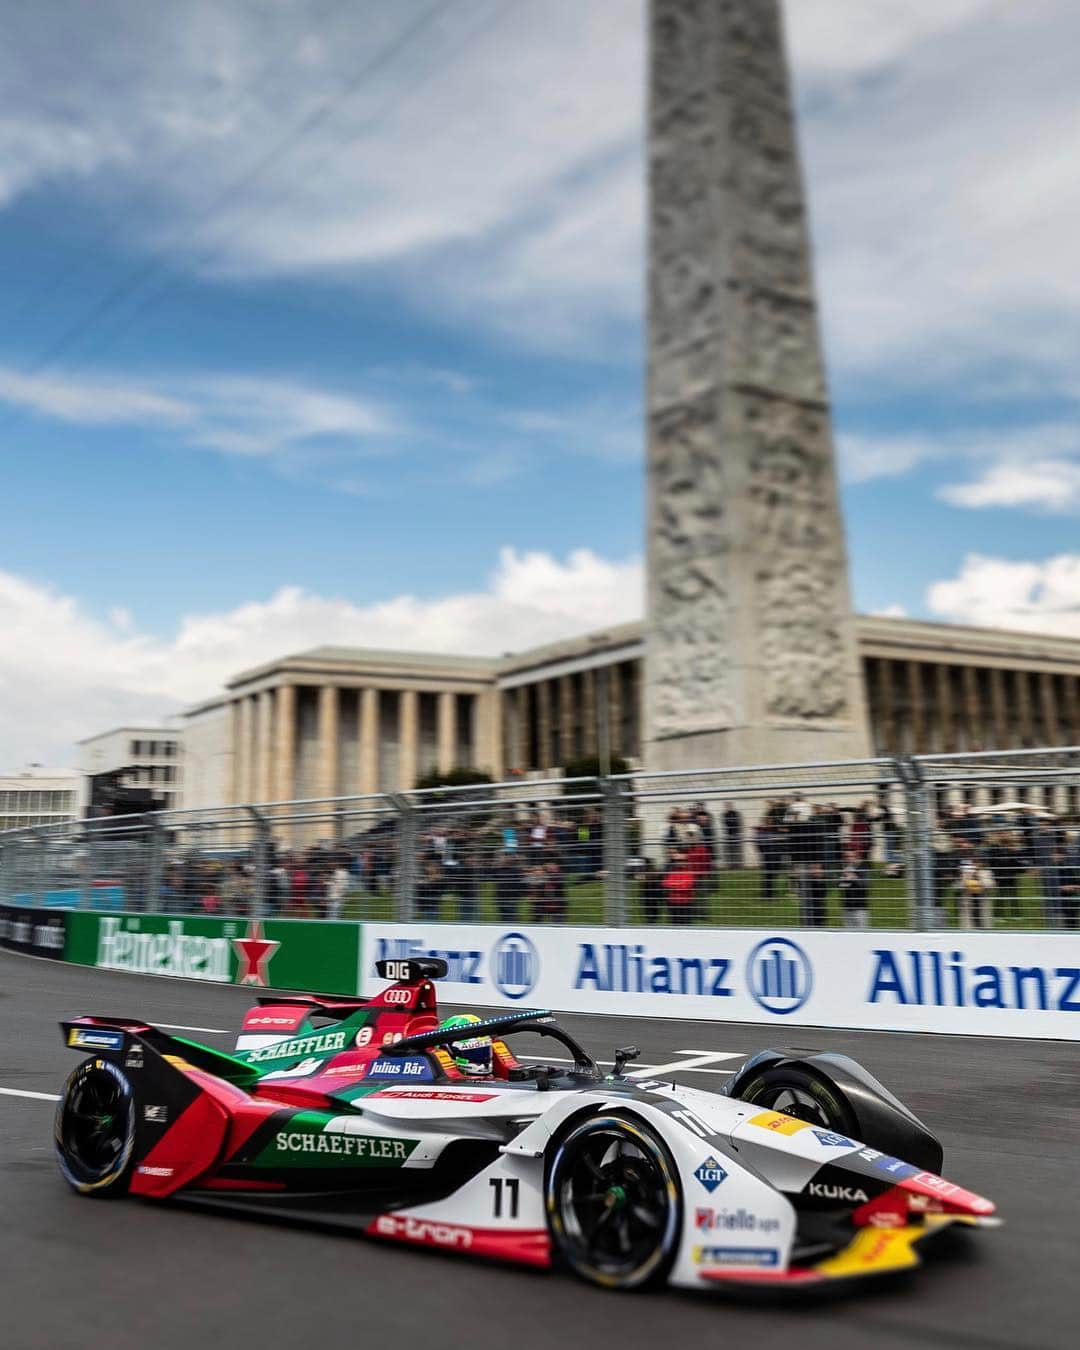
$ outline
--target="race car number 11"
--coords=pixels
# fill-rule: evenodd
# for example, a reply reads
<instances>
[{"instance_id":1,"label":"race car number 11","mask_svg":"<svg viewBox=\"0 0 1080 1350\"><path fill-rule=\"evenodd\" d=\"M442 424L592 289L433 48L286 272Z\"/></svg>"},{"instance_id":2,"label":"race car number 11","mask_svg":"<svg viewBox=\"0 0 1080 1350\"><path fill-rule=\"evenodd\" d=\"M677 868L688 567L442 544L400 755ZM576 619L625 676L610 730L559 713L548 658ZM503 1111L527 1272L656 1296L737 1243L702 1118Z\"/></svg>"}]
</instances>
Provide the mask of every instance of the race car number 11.
<instances>
[{"instance_id":1,"label":"race car number 11","mask_svg":"<svg viewBox=\"0 0 1080 1350\"><path fill-rule=\"evenodd\" d=\"M489 1184L493 1191L493 1217L499 1219L503 1217L504 1195L504 1187L506 1200L506 1218L517 1219L519 1212L519 1180L515 1178L504 1179L496 1177L490 1179Z\"/></svg>"}]
</instances>

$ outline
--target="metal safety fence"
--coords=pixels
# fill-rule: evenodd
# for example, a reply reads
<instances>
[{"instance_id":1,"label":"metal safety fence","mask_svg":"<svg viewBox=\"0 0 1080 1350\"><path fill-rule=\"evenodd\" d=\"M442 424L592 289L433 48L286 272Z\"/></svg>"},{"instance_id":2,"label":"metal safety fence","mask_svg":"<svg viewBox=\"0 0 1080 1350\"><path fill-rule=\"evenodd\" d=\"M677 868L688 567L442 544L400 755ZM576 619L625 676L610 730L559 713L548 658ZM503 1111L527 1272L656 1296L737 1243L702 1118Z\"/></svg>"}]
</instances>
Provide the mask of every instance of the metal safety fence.
<instances>
[{"instance_id":1,"label":"metal safety fence","mask_svg":"<svg viewBox=\"0 0 1080 1350\"><path fill-rule=\"evenodd\" d=\"M1075 928L1080 926L1080 747L623 775L606 778L538 779L341 798L264 803L86 820L0 834L0 901L136 912L517 923L887 928Z\"/></svg>"}]
</instances>

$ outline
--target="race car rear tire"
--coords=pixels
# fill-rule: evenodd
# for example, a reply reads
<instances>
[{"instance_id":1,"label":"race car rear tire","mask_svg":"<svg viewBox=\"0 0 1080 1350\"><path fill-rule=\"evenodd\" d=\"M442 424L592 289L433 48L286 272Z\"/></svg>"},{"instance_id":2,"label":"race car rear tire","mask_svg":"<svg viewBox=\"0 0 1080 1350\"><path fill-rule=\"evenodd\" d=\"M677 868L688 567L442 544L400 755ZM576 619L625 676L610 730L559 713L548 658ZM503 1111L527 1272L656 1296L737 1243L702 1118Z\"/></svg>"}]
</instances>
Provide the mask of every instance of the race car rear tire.
<instances>
[{"instance_id":1,"label":"race car rear tire","mask_svg":"<svg viewBox=\"0 0 1080 1350\"><path fill-rule=\"evenodd\" d=\"M676 1166L663 1141L641 1120L618 1112L583 1119L558 1141L545 1179L545 1202L554 1255L582 1279L599 1286L624 1290L639 1289L664 1281L675 1258L682 1230L682 1198Z\"/></svg>"},{"instance_id":2,"label":"race car rear tire","mask_svg":"<svg viewBox=\"0 0 1080 1350\"><path fill-rule=\"evenodd\" d=\"M88 1059L77 1066L67 1081L57 1109L55 1128L56 1151L60 1172L78 1193L100 1197L121 1195L127 1192L132 1168L136 1117L134 1094L129 1080L117 1066L104 1059Z\"/></svg>"},{"instance_id":3,"label":"race car rear tire","mask_svg":"<svg viewBox=\"0 0 1080 1350\"><path fill-rule=\"evenodd\" d=\"M858 1134L854 1114L842 1093L826 1078L797 1067L785 1065L763 1069L739 1087L739 1100L788 1114L842 1135Z\"/></svg>"}]
</instances>

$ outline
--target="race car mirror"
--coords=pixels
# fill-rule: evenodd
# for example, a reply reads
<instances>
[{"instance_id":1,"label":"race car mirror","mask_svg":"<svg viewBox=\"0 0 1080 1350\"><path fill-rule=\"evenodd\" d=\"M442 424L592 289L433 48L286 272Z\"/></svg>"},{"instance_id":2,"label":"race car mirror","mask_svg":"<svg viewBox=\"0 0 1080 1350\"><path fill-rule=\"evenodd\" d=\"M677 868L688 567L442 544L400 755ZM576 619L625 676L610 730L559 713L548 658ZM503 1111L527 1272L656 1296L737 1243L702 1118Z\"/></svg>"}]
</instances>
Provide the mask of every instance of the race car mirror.
<instances>
[{"instance_id":1,"label":"race car mirror","mask_svg":"<svg viewBox=\"0 0 1080 1350\"><path fill-rule=\"evenodd\" d=\"M449 968L447 962L443 958L388 959L376 962L375 969L380 978L392 981L410 983L428 979L438 979L446 976Z\"/></svg>"}]
</instances>

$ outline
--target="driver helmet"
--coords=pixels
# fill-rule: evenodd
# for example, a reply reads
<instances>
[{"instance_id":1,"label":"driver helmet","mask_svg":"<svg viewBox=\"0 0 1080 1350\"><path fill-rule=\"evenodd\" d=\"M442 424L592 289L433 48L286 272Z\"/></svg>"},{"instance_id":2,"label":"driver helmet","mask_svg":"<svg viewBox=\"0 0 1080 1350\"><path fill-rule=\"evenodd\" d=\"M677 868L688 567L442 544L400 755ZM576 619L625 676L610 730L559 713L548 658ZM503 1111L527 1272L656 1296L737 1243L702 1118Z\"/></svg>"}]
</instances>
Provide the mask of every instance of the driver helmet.
<instances>
[{"instance_id":1,"label":"driver helmet","mask_svg":"<svg viewBox=\"0 0 1080 1350\"><path fill-rule=\"evenodd\" d=\"M493 1055L491 1038L487 1036L478 1036L450 1042L451 1048L458 1070L469 1076L491 1076ZM450 1017L443 1021L439 1029L443 1031L466 1029L483 1020L474 1014L458 1014Z\"/></svg>"}]
</instances>

